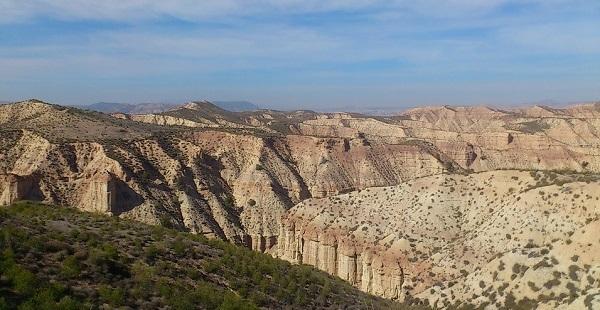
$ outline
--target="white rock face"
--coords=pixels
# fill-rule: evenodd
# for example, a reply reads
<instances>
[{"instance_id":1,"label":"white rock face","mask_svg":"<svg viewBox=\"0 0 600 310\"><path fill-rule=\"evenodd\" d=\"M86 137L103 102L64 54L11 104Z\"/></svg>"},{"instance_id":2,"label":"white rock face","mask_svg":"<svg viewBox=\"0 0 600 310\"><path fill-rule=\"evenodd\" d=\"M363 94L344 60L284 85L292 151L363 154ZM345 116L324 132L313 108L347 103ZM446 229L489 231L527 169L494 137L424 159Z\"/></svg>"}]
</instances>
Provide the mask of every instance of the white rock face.
<instances>
[{"instance_id":1,"label":"white rock face","mask_svg":"<svg viewBox=\"0 0 600 310\"><path fill-rule=\"evenodd\" d=\"M87 189L85 189L78 207L86 211L101 213L113 213L113 203L116 202L116 189L111 181L109 176L104 175L92 181L87 185Z\"/></svg>"}]
</instances>

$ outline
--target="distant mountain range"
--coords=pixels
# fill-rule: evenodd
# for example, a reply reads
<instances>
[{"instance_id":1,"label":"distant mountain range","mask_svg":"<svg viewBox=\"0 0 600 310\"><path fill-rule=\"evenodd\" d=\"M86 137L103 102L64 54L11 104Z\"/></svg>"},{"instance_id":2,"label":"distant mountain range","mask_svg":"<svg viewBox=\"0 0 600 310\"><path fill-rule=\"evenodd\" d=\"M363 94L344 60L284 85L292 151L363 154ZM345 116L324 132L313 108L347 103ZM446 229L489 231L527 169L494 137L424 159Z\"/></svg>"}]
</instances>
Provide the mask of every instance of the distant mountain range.
<instances>
[{"instance_id":1,"label":"distant mountain range","mask_svg":"<svg viewBox=\"0 0 600 310\"><path fill-rule=\"evenodd\" d=\"M82 108L107 113L118 113L137 114L158 113L173 109L180 104L166 103L141 103L137 104L105 102L99 102L86 106L82 106ZM234 112L254 111L260 109L256 104L246 101L214 101L212 103L223 109Z\"/></svg>"}]
</instances>

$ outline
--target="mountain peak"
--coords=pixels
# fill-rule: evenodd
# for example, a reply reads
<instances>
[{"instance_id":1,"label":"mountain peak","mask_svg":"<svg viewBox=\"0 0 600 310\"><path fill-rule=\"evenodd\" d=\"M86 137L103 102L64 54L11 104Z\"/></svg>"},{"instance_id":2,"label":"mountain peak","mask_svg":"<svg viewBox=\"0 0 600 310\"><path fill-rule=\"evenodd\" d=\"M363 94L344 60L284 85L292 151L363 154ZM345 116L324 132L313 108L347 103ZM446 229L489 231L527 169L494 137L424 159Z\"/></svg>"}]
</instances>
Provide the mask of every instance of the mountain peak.
<instances>
[{"instance_id":1,"label":"mountain peak","mask_svg":"<svg viewBox=\"0 0 600 310\"><path fill-rule=\"evenodd\" d=\"M192 101L185 104L181 107L188 109L197 110L210 108L208 109L217 109L222 110L221 108L211 102L207 100L203 100L199 101Z\"/></svg>"}]
</instances>

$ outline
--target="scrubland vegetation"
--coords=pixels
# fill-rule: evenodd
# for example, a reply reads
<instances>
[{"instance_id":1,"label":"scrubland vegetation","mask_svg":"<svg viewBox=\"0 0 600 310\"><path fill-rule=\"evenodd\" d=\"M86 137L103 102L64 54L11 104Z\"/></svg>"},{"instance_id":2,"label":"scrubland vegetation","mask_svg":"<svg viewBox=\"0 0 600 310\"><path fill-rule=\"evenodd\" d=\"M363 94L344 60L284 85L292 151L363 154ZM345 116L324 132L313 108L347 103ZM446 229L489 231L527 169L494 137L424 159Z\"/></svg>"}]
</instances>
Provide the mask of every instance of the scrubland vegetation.
<instances>
[{"instance_id":1,"label":"scrubland vegetation","mask_svg":"<svg viewBox=\"0 0 600 310\"><path fill-rule=\"evenodd\" d=\"M160 227L150 226L118 218L79 212L71 209L26 202L0 209L0 309L84 309L128 307L154 309L161 308L182 309L335 308L401 308L401 305L362 293L342 281L307 266L298 266L225 242Z\"/></svg>"}]
</instances>

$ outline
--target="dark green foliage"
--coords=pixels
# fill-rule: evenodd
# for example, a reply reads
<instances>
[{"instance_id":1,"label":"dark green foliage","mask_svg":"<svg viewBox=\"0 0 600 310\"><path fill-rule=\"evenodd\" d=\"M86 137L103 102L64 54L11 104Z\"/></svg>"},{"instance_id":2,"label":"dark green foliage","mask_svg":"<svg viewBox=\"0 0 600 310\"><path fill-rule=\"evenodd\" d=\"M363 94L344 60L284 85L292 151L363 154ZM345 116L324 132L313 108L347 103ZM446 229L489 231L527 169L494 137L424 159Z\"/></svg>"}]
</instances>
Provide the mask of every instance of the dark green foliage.
<instances>
[{"instance_id":1,"label":"dark green foliage","mask_svg":"<svg viewBox=\"0 0 600 310\"><path fill-rule=\"evenodd\" d=\"M114 307L118 307L124 304L125 298L125 292L120 288L115 288L105 285L99 288L98 292L102 301L103 301Z\"/></svg>"},{"instance_id":2,"label":"dark green foliage","mask_svg":"<svg viewBox=\"0 0 600 310\"><path fill-rule=\"evenodd\" d=\"M307 266L296 266L260 253L228 243L157 226L150 226L131 221L79 212L69 209L30 203L21 203L0 210L0 309L95 309L104 304L114 308L125 306L150 309L164 308L173 309L227 309L290 308L295 309L314 308L343 308L354 306L359 308L396 309L411 308L362 293L344 282ZM54 229L53 220L68 224L69 229Z\"/></svg>"},{"instance_id":3,"label":"dark green foliage","mask_svg":"<svg viewBox=\"0 0 600 310\"><path fill-rule=\"evenodd\" d=\"M64 260L61 272L65 277L70 278L74 278L78 276L79 276L81 270L80 269L80 265L78 259L74 256L70 256Z\"/></svg>"}]
</instances>

